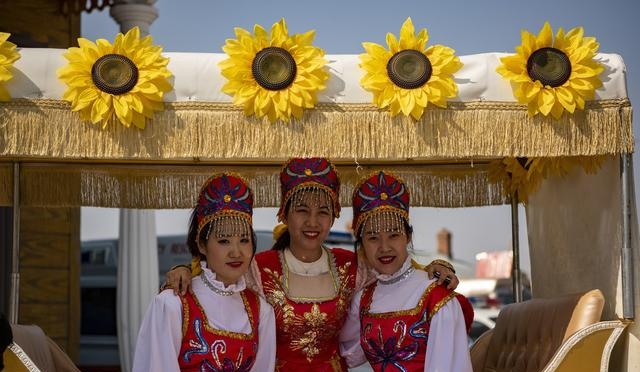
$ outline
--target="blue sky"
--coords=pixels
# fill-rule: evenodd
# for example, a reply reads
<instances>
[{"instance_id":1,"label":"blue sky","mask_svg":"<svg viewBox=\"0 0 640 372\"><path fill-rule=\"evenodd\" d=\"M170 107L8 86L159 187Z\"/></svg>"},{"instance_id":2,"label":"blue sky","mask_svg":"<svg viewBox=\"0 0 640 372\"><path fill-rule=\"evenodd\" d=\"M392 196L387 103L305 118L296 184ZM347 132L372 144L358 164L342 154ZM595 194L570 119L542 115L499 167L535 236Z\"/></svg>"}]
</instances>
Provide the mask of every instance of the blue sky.
<instances>
[{"instance_id":1,"label":"blue sky","mask_svg":"<svg viewBox=\"0 0 640 372\"><path fill-rule=\"evenodd\" d=\"M454 48L459 56L487 52L513 52L515 46L521 44L520 33L523 28L537 34L545 21L549 21L554 30L561 26L566 30L579 26L585 27L585 35L596 37L600 44L600 52L621 54L626 64L629 96L633 104L640 96L640 49L636 38L640 35L640 2L633 0L541 0L534 2L510 0L458 1L363 1L351 0L309 1L275 0L269 1L159 0L155 5L160 14L150 30L155 42L169 52L220 52L225 39L234 37L233 28L240 27L251 30L256 23L268 28L281 18L285 17L290 33L300 33L312 29L316 30L315 44L330 54L358 54L363 52L361 44L365 40L385 45L386 32L397 34L405 18L411 16L416 29L427 28L430 36L429 44L443 44ZM414 241L416 249L434 250L436 231L446 228L453 232L453 247L456 257L471 262L478 251L509 249L511 240L510 208L506 206L449 210L429 208L414 208L411 218L416 230ZM83 239L117 234L117 213L93 208L83 210ZM94 12L82 16L82 36L92 40L99 38L113 39L120 28L107 12ZM186 230L186 212L164 211L158 214L158 234L179 233ZM275 222L275 210L258 211L256 228L270 228ZM529 268L525 231L521 228L522 268ZM346 213L334 226L341 230L351 214ZM524 226L524 211L520 208L521 226ZM638 134L638 120L634 120L634 132ZM100 224L91 223L97 219L103 220Z\"/></svg>"}]
</instances>

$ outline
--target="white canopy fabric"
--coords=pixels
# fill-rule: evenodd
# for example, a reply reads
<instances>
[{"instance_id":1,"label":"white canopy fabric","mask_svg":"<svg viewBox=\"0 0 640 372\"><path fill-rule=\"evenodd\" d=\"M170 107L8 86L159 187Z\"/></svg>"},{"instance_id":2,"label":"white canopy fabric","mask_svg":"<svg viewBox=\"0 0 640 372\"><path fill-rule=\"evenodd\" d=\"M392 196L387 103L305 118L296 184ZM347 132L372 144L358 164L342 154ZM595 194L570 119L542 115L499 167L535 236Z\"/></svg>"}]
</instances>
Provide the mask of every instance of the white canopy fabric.
<instances>
[{"instance_id":1,"label":"white canopy fabric","mask_svg":"<svg viewBox=\"0 0 640 372\"><path fill-rule=\"evenodd\" d=\"M168 52L162 54L169 59L168 69L174 74L174 90L165 95L164 102L208 102L231 103L231 97L221 92L221 87L227 81L221 74L217 63L229 57L221 53L183 53ZM65 49L23 48L18 51L22 57L13 65L18 72L5 86L13 98L44 99L60 100L66 88L54 72L68 63L63 56ZM479 102L486 101L515 102L509 82L495 71L500 63L500 58L510 54L504 53L484 53L460 56L463 67L453 75L459 90L459 95L452 102ZM366 104L371 102L371 94L363 89L359 82L363 75L358 55L329 55L325 56L329 62L327 66L330 74L326 89L319 93L318 102L323 103ZM596 100L620 99L627 97L626 82L626 67L620 54L600 53L594 58L605 65L606 69L603 75L603 88L596 90Z\"/></svg>"}]
</instances>

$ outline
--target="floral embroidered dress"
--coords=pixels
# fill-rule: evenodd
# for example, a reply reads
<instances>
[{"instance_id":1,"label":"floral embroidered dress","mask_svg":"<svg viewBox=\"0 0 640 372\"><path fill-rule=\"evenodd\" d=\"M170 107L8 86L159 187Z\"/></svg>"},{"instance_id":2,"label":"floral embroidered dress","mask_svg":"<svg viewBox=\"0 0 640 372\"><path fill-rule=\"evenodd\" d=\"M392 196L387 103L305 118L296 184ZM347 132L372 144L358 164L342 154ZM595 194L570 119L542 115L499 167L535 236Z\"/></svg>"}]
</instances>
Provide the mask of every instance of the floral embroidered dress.
<instances>
[{"instance_id":1,"label":"floral embroidered dress","mask_svg":"<svg viewBox=\"0 0 640 372\"><path fill-rule=\"evenodd\" d=\"M356 283L357 264L355 253L338 248L330 249L325 248L320 259L309 267L309 272L305 273L301 262L296 260L288 249L281 251L269 251L258 254L255 258L260 275L261 286L266 299L273 306L276 318L277 335L276 371L311 371L324 372L347 371L346 362L339 356L339 334L347 315Z\"/></svg>"},{"instance_id":2,"label":"floral embroidered dress","mask_svg":"<svg viewBox=\"0 0 640 372\"><path fill-rule=\"evenodd\" d=\"M203 272L192 279L193 294L189 294L184 297L175 296L171 290L166 290L157 295L151 303L143 320L138 337L132 372L175 372L180 371L227 372L249 371L254 372L272 371L275 366L275 321L273 310L265 300L246 288L245 278L241 278L237 283L226 287L216 279L216 274L210 271L203 261L202 266ZM204 280L218 291L212 290Z\"/></svg>"},{"instance_id":3,"label":"floral embroidered dress","mask_svg":"<svg viewBox=\"0 0 640 372\"><path fill-rule=\"evenodd\" d=\"M183 331L184 335L178 359L181 371L192 372L249 372L254 364L259 342L256 314L259 314L259 297L253 292L246 289L239 293L245 306L251 328L251 333L239 333L216 329L210 326L206 316L198 300L192 293L188 292L181 298L183 306Z\"/></svg>"},{"instance_id":4,"label":"floral embroidered dress","mask_svg":"<svg viewBox=\"0 0 640 372\"><path fill-rule=\"evenodd\" d=\"M429 279L426 272L414 266L409 257L399 271L391 275L377 274L378 280L356 294L352 303L350 313L341 335L342 353L351 368L368 361L375 371L395 372L442 371L471 372L471 364L467 344L465 317L456 293L448 290L443 286L437 286L435 281Z\"/></svg>"}]
</instances>

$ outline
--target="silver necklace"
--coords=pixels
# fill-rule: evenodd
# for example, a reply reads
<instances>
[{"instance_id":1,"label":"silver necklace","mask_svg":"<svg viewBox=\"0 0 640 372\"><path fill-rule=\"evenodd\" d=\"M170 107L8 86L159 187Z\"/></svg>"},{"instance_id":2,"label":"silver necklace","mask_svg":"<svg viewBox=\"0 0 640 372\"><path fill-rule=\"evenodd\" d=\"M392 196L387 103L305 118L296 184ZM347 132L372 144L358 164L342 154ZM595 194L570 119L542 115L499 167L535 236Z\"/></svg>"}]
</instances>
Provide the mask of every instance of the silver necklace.
<instances>
[{"instance_id":1,"label":"silver necklace","mask_svg":"<svg viewBox=\"0 0 640 372\"><path fill-rule=\"evenodd\" d=\"M209 289L218 294L222 296L230 296L234 294L234 292L233 291L223 290L216 287L211 283L209 281L206 277L204 271L202 272L201 272L200 276L203 282Z\"/></svg>"},{"instance_id":2,"label":"silver necklace","mask_svg":"<svg viewBox=\"0 0 640 372\"><path fill-rule=\"evenodd\" d=\"M380 284L387 285L393 284L403 280L407 278L410 274L416 270L413 266L410 266L405 272L398 276L394 278L387 280L379 280Z\"/></svg>"}]
</instances>

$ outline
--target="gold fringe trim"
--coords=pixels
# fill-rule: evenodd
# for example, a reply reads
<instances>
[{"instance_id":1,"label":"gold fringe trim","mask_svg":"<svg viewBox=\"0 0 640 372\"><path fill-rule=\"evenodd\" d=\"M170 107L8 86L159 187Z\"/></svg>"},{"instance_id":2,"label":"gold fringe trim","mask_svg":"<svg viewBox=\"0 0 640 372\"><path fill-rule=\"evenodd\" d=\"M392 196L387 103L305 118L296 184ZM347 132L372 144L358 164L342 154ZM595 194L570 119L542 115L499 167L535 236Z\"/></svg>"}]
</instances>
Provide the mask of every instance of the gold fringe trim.
<instances>
[{"instance_id":1,"label":"gold fringe trim","mask_svg":"<svg viewBox=\"0 0 640 372\"><path fill-rule=\"evenodd\" d=\"M237 172L245 178L254 192L254 207L279 207L280 192L279 173L281 165L194 166L128 165L93 164L49 164L23 163L21 167L21 206L58 206L62 207L81 206L164 209L193 207L202 184L210 175L219 172ZM461 207L503 204L509 200L502 194L503 184L488 182L489 164L460 164L454 165L394 165L392 169L394 174L403 179L411 191L412 206ZM342 179L340 198L342 206L350 206L353 189L363 176L378 168L371 166L342 165L337 167Z\"/></svg>"},{"instance_id":2,"label":"gold fringe trim","mask_svg":"<svg viewBox=\"0 0 640 372\"><path fill-rule=\"evenodd\" d=\"M187 102L166 103L166 111L156 113L143 131L112 124L104 131L100 126L82 122L78 114L71 111L68 103L62 101L18 99L0 104L0 157L19 159L32 159L52 158L58 161L81 159L129 161L133 159L148 161L276 161L281 162L292 156L324 156L336 161L342 159L376 160L522 156L533 157L595 155L633 152L634 142L632 133L631 106L628 99L592 101L572 115L564 114L559 121L540 116L529 117L525 106L508 102L450 102L447 109L433 108L425 111L423 118L417 122L402 116L391 118L388 113L368 104L319 104L316 109L306 111L302 120L270 123L264 118L245 117L241 109L229 103Z\"/></svg>"}]
</instances>

